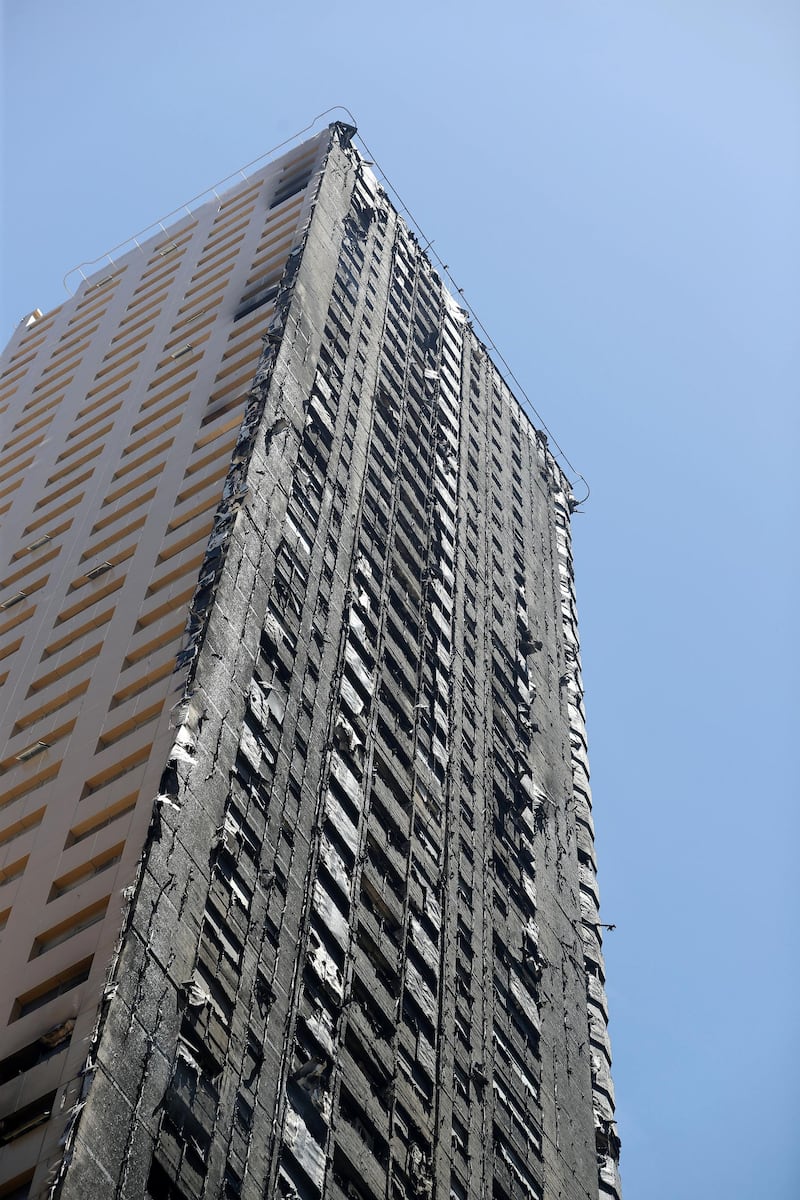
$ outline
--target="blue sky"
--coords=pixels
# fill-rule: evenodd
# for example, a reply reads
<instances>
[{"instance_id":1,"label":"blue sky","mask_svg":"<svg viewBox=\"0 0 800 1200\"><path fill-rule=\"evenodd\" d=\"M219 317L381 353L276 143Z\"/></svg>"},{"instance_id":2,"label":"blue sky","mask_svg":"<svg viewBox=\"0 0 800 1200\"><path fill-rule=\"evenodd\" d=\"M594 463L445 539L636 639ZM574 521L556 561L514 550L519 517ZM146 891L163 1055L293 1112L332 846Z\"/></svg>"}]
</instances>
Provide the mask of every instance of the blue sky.
<instances>
[{"instance_id":1,"label":"blue sky","mask_svg":"<svg viewBox=\"0 0 800 1200\"><path fill-rule=\"evenodd\" d=\"M797 648L791 616L797 605L797 495L800 257L800 8L787 0L553 0L332 5L314 0L289 8L251 2L5 0L2 10L3 108L2 337L33 307L50 308L62 300L61 278L294 133L332 104L348 105L370 147L593 492L574 529L604 919L618 925L606 943L625 1196L655 1200L793 1200L800 1192L797 993L800 988L794 894L797 878Z\"/></svg>"}]
</instances>

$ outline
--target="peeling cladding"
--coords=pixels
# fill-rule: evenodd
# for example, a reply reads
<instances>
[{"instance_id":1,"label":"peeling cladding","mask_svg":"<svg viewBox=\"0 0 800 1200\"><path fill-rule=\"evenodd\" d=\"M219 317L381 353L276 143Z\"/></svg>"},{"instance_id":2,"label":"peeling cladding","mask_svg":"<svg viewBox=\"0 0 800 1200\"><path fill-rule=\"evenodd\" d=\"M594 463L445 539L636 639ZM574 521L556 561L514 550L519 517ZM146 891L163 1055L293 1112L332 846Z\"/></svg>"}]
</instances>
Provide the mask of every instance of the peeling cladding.
<instances>
[{"instance_id":1,"label":"peeling cladding","mask_svg":"<svg viewBox=\"0 0 800 1200\"><path fill-rule=\"evenodd\" d=\"M93 1039L83 1095L68 1127L54 1196L215 1197L544 1197L617 1197L619 1184L569 523L571 497L567 480L351 141L352 129L335 124L302 239L286 263L191 602L176 666L186 685Z\"/></svg>"}]
</instances>

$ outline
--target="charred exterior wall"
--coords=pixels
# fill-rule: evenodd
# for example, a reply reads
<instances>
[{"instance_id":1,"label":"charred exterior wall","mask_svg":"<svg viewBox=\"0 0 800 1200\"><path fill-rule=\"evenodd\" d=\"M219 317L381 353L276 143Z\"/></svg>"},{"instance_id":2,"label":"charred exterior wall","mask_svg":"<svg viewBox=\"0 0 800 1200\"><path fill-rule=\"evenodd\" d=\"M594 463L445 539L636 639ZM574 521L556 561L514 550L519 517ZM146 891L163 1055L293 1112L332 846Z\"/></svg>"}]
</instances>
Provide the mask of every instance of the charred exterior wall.
<instances>
[{"instance_id":1,"label":"charred exterior wall","mask_svg":"<svg viewBox=\"0 0 800 1200\"><path fill-rule=\"evenodd\" d=\"M245 452L247 430L257 418L252 385L284 272L291 272L331 136L326 130L218 194L213 189L167 228L162 224L89 275L62 306L21 322L0 362L0 664L0 1052L0 1193L43 1195L63 1155L63 1130L84 1086L84 1068L122 918L124 899L137 871L164 765L174 738L171 711L183 695L202 600L221 554L220 536L238 501L231 459ZM187 629L187 604L197 589L200 566L205 572Z\"/></svg>"},{"instance_id":2,"label":"charred exterior wall","mask_svg":"<svg viewBox=\"0 0 800 1200\"><path fill-rule=\"evenodd\" d=\"M179 664L187 677L125 921L110 969L82 1089L71 1115L54 1195L69 1200L90 1196L187 1200L199 1197L405 1198L586 1198L619 1194L569 526L570 486L457 306L350 142L350 129L336 126L302 243L287 264L193 598Z\"/></svg>"}]
</instances>

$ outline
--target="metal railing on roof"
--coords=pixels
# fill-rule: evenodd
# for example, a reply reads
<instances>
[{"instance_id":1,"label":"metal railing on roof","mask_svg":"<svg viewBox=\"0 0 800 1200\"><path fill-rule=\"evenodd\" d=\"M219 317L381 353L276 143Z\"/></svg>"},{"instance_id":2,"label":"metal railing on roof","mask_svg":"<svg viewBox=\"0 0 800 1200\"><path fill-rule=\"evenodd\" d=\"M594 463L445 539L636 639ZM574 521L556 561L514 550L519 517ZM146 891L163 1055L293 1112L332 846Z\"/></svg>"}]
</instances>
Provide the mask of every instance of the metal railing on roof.
<instances>
[{"instance_id":1,"label":"metal railing on roof","mask_svg":"<svg viewBox=\"0 0 800 1200\"><path fill-rule=\"evenodd\" d=\"M136 249L142 250L142 242L148 240L160 231L169 237L168 224L174 224L185 216L192 216L194 211L213 199L222 200L220 193L230 190L240 180L248 181L249 175L267 164L272 157L307 134L322 120L337 111L345 112L355 125L354 117L345 106L337 105L319 114L305 127L189 200L142 230L124 240L96 259L82 262L68 271L63 278L64 287L70 296L75 294L77 287L106 262L115 268L118 259ZM76 274L82 277L71 286L70 281Z\"/></svg>"}]
</instances>

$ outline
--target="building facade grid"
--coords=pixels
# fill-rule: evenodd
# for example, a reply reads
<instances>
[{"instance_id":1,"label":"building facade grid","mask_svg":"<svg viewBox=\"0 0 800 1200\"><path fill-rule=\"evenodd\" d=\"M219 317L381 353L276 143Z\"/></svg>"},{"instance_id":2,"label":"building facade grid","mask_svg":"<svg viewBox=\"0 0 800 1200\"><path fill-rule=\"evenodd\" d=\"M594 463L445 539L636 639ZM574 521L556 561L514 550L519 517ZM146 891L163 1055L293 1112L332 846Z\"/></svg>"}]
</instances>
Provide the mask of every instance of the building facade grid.
<instances>
[{"instance_id":1,"label":"building facade grid","mask_svg":"<svg viewBox=\"0 0 800 1200\"><path fill-rule=\"evenodd\" d=\"M0 466L16 538L4 584L4 639L12 697L0 803L0 904L16 965L6 1003L0 1099L6 1107L0 1195L200 1197L577 1197L618 1194L613 1102L569 528L570 485L352 142L350 128L335 125L83 286L73 301L20 331L7 352L0 396L16 417Z\"/></svg>"}]
</instances>

